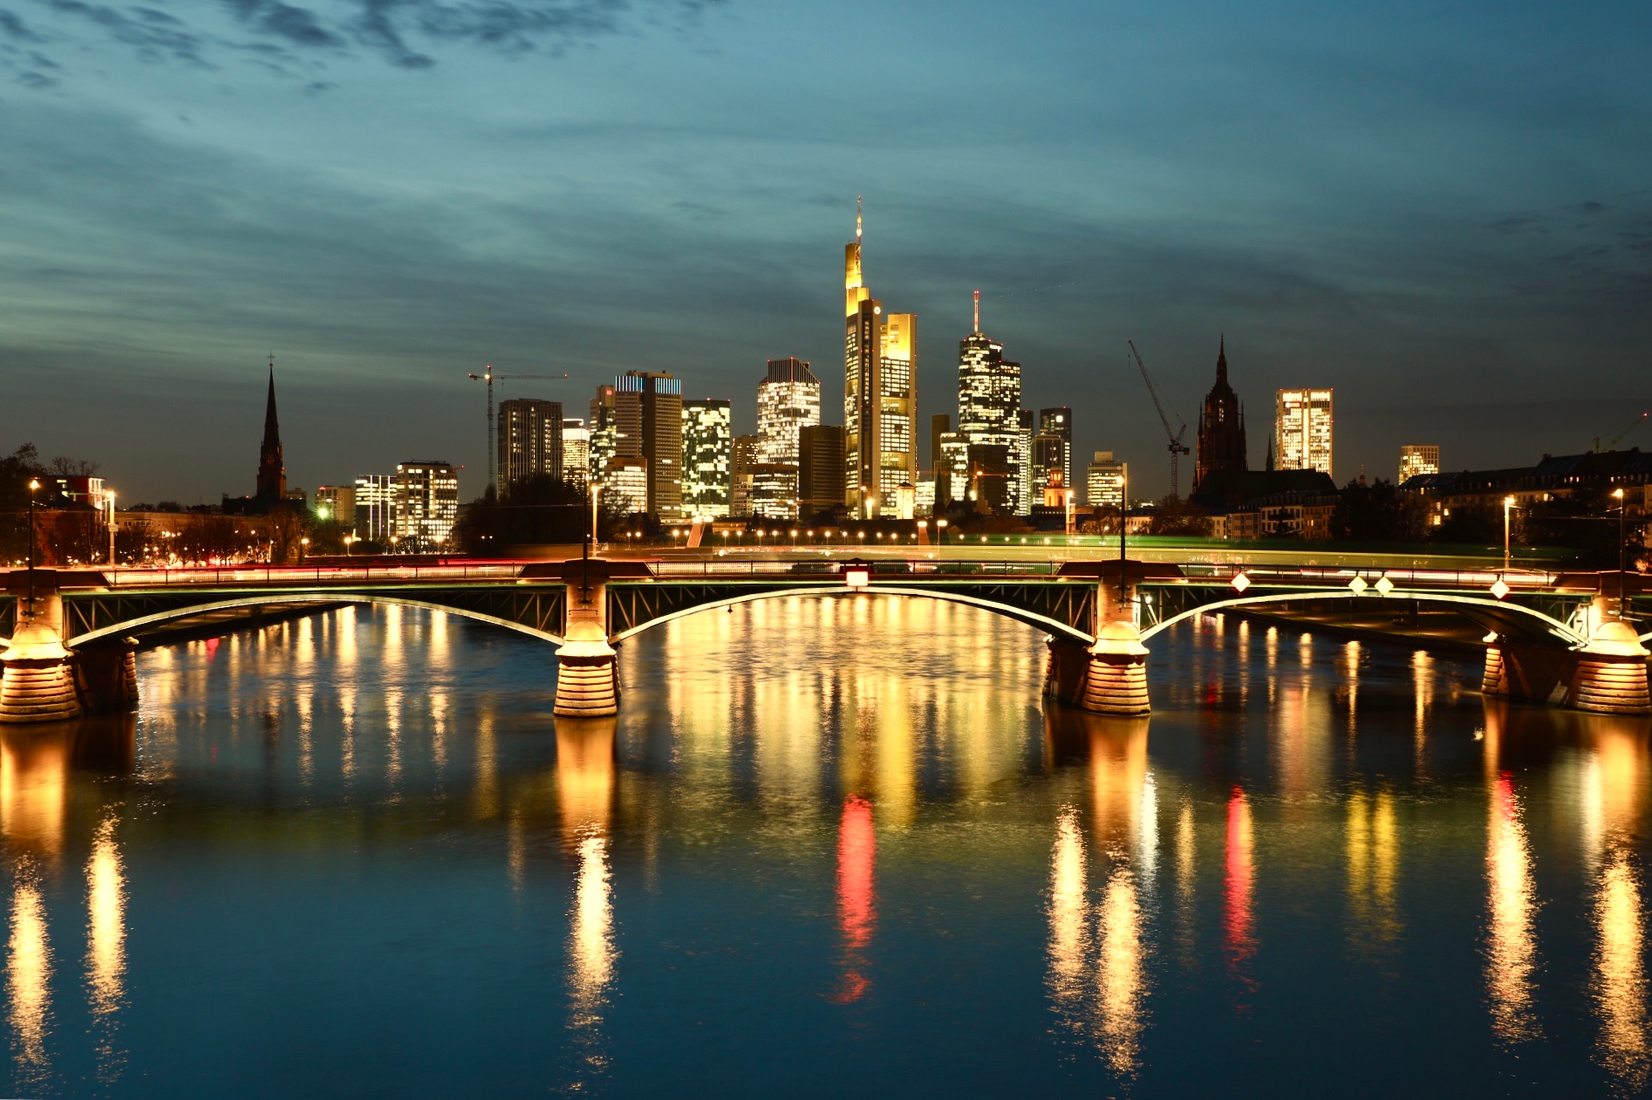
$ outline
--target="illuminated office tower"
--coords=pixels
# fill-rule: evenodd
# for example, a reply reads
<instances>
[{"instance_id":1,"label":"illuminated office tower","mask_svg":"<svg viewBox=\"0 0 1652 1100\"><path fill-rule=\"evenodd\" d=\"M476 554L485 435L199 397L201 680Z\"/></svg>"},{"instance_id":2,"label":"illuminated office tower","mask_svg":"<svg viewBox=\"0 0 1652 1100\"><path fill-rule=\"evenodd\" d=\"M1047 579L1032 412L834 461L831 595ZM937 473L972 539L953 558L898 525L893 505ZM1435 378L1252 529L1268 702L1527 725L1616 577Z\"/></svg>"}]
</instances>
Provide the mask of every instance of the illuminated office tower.
<instances>
[{"instance_id":1,"label":"illuminated office tower","mask_svg":"<svg viewBox=\"0 0 1652 1100\"><path fill-rule=\"evenodd\" d=\"M1035 436L1035 415L1032 410L1023 408L1019 415L1020 422L1015 459L1020 478L1019 497L1019 514L1030 514L1031 506L1035 501L1033 481L1033 470L1031 461L1033 440Z\"/></svg>"},{"instance_id":2,"label":"illuminated office tower","mask_svg":"<svg viewBox=\"0 0 1652 1100\"><path fill-rule=\"evenodd\" d=\"M632 370L616 379L611 396L615 432L614 457L641 458L646 463L647 487L647 511L664 524L682 520L682 412L681 381L668 373ZM593 416L599 405L593 401Z\"/></svg>"},{"instance_id":3,"label":"illuminated office tower","mask_svg":"<svg viewBox=\"0 0 1652 1100\"><path fill-rule=\"evenodd\" d=\"M731 406L728 398L683 399L682 406L683 505L686 518L699 521L725 517L730 514L731 467L732 453Z\"/></svg>"},{"instance_id":4,"label":"illuminated office tower","mask_svg":"<svg viewBox=\"0 0 1652 1100\"><path fill-rule=\"evenodd\" d=\"M797 465L799 459L799 432L801 428L820 424L820 382L812 373L808 362L793 357L767 360L767 378L758 384L757 407L760 463L781 463Z\"/></svg>"},{"instance_id":5,"label":"illuminated office tower","mask_svg":"<svg viewBox=\"0 0 1652 1100\"><path fill-rule=\"evenodd\" d=\"M788 522L794 522L798 515L798 466L788 463L767 463L757 462L748 467L749 489L752 514L757 518Z\"/></svg>"},{"instance_id":6,"label":"illuminated office tower","mask_svg":"<svg viewBox=\"0 0 1652 1100\"><path fill-rule=\"evenodd\" d=\"M588 419L589 447L588 469L591 477L603 481L609 460L622 455L640 457L640 403L625 402L623 410L613 385L601 385L590 402ZM621 413L625 413L626 421L622 428Z\"/></svg>"},{"instance_id":7,"label":"illuminated office tower","mask_svg":"<svg viewBox=\"0 0 1652 1100\"><path fill-rule=\"evenodd\" d=\"M1200 410L1196 446L1194 480L1189 494L1198 489L1210 475L1232 471L1246 471L1248 467L1246 433L1243 407L1228 380L1228 366L1225 356L1225 337L1220 339L1215 383L1206 396Z\"/></svg>"},{"instance_id":8,"label":"illuminated office tower","mask_svg":"<svg viewBox=\"0 0 1652 1100\"><path fill-rule=\"evenodd\" d=\"M354 525L357 538L386 545L396 531L396 477L389 474L360 475L355 479L354 498Z\"/></svg>"},{"instance_id":9,"label":"illuminated office tower","mask_svg":"<svg viewBox=\"0 0 1652 1100\"><path fill-rule=\"evenodd\" d=\"M336 522L343 528L352 528L355 520L355 491L353 486L334 486L322 485L317 487L315 495L315 514L319 520Z\"/></svg>"},{"instance_id":10,"label":"illuminated office tower","mask_svg":"<svg viewBox=\"0 0 1652 1100\"><path fill-rule=\"evenodd\" d=\"M885 313L863 282L861 256L862 219L857 199L856 236L845 249L845 498L856 516L896 515L899 509L898 486L916 483L917 323L915 314Z\"/></svg>"},{"instance_id":11,"label":"illuminated office tower","mask_svg":"<svg viewBox=\"0 0 1652 1100\"><path fill-rule=\"evenodd\" d=\"M1275 461L1277 469L1313 469L1333 476L1333 388L1315 388L1311 389L1279 389L1276 395Z\"/></svg>"},{"instance_id":12,"label":"illuminated office tower","mask_svg":"<svg viewBox=\"0 0 1652 1100\"><path fill-rule=\"evenodd\" d=\"M644 459L634 456L616 456L607 460L602 473L603 495L625 516L648 512L648 464Z\"/></svg>"},{"instance_id":13,"label":"illuminated office tower","mask_svg":"<svg viewBox=\"0 0 1652 1100\"><path fill-rule=\"evenodd\" d=\"M735 437L732 444L730 469L731 477L730 515L738 517L748 517L752 515L753 467L758 463L757 459L760 437L754 434Z\"/></svg>"},{"instance_id":14,"label":"illuminated office tower","mask_svg":"<svg viewBox=\"0 0 1652 1100\"><path fill-rule=\"evenodd\" d=\"M565 418L562 427L562 442L563 454L562 475L564 480L575 487L584 490L590 481L590 432L584 420L577 418Z\"/></svg>"},{"instance_id":15,"label":"illuminated office tower","mask_svg":"<svg viewBox=\"0 0 1652 1100\"><path fill-rule=\"evenodd\" d=\"M1023 436L1020 364L1003 359L1003 345L982 333L980 326L980 291L974 292L973 331L960 342L958 368L958 417L956 435L962 438L971 452L971 465L990 468L990 477L1002 478L1003 492L993 496L1010 515L1023 513ZM978 479L979 468L972 475Z\"/></svg>"},{"instance_id":16,"label":"illuminated office tower","mask_svg":"<svg viewBox=\"0 0 1652 1100\"><path fill-rule=\"evenodd\" d=\"M457 517L458 483L455 469L450 463L438 461L410 461L397 465L395 495L396 517L395 532L403 549L418 552L433 552L446 548Z\"/></svg>"},{"instance_id":17,"label":"illuminated office tower","mask_svg":"<svg viewBox=\"0 0 1652 1100\"><path fill-rule=\"evenodd\" d=\"M1127 463L1115 460L1114 451L1096 451L1087 471L1087 503L1094 508L1115 509L1123 505L1127 489L1128 467Z\"/></svg>"},{"instance_id":18,"label":"illuminated office tower","mask_svg":"<svg viewBox=\"0 0 1652 1100\"><path fill-rule=\"evenodd\" d=\"M1032 460L1036 498L1042 486L1050 483L1049 473L1052 468L1060 468L1062 485L1073 485L1072 456L1073 420L1071 407L1065 406L1038 409L1037 431L1033 439Z\"/></svg>"},{"instance_id":19,"label":"illuminated office tower","mask_svg":"<svg viewBox=\"0 0 1652 1100\"><path fill-rule=\"evenodd\" d=\"M526 398L515 398L499 402L496 429L499 487L502 496L509 496L516 483L544 474L560 480L563 467L563 409L560 401Z\"/></svg>"},{"instance_id":20,"label":"illuminated office tower","mask_svg":"<svg viewBox=\"0 0 1652 1100\"><path fill-rule=\"evenodd\" d=\"M1403 444L1400 449L1399 468L1397 485L1403 485L1410 477L1427 474L1435 474L1440 472L1440 450L1438 445L1428 444Z\"/></svg>"}]
</instances>

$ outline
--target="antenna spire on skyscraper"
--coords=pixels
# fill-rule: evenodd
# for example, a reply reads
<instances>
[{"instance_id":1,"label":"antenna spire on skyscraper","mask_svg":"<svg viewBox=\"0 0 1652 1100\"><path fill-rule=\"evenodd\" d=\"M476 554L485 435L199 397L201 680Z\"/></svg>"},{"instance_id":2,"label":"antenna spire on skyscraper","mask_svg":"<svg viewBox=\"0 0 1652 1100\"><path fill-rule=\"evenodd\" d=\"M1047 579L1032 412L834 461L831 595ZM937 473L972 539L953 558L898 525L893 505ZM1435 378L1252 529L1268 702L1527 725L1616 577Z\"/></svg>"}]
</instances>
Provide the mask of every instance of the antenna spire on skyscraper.
<instances>
[{"instance_id":1,"label":"antenna spire on skyscraper","mask_svg":"<svg viewBox=\"0 0 1652 1100\"><path fill-rule=\"evenodd\" d=\"M980 303L981 293L978 288L973 291L973 332L978 333L981 331L980 320Z\"/></svg>"},{"instance_id":2,"label":"antenna spire on skyscraper","mask_svg":"<svg viewBox=\"0 0 1652 1100\"><path fill-rule=\"evenodd\" d=\"M862 236L862 196L857 194L857 202L856 229L855 233L857 242L861 240Z\"/></svg>"}]
</instances>

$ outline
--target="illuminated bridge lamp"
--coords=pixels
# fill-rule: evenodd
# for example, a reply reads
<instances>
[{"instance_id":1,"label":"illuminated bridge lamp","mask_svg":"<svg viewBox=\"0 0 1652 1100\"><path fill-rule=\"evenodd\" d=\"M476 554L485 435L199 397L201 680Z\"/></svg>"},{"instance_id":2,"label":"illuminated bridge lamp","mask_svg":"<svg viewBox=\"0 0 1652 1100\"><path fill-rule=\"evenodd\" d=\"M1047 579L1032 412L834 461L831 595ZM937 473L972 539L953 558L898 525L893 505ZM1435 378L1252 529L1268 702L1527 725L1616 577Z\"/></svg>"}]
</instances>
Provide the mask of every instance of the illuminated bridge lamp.
<instances>
[{"instance_id":1,"label":"illuminated bridge lamp","mask_svg":"<svg viewBox=\"0 0 1652 1100\"><path fill-rule=\"evenodd\" d=\"M1500 575L1490 587L1490 590L1497 599L1502 600L1510 593L1511 588Z\"/></svg>"},{"instance_id":2,"label":"illuminated bridge lamp","mask_svg":"<svg viewBox=\"0 0 1652 1100\"><path fill-rule=\"evenodd\" d=\"M852 589L860 589L865 588L869 585L870 577L870 568L865 566L849 566L844 569L843 575L846 586Z\"/></svg>"},{"instance_id":3,"label":"illuminated bridge lamp","mask_svg":"<svg viewBox=\"0 0 1652 1100\"><path fill-rule=\"evenodd\" d=\"M1373 586L1381 596L1388 596L1396 586L1384 573Z\"/></svg>"},{"instance_id":4,"label":"illuminated bridge lamp","mask_svg":"<svg viewBox=\"0 0 1652 1100\"><path fill-rule=\"evenodd\" d=\"M1363 577L1356 575L1349 583L1347 587L1357 596L1363 595L1369 586Z\"/></svg>"},{"instance_id":5,"label":"illuminated bridge lamp","mask_svg":"<svg viewBox=\"0 0 1652 1100\"><path fill-rule=\"evenodd\" d=\"M1243 594L1252 583L1245 573L1242 571L1235 574L1230 583L1237 592Z\"/></svg>"}]
</instances>

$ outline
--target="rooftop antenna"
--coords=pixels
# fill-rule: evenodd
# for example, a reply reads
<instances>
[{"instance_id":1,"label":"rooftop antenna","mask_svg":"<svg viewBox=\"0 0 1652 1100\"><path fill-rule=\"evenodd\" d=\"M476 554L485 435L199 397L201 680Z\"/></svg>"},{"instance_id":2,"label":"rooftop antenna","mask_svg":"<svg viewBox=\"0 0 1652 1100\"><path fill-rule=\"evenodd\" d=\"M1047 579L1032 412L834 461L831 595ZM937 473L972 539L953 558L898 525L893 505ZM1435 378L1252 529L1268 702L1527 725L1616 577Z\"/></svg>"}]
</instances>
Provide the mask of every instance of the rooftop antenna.
<instances>
[{"instance_id":1,"label":"rooftop antenna","mask_svg":"<svg viewBox=\"0 0 1652 1100\"><path fill-rule=\"evenodd\" d=\"M855 233L857 242L861 240L862 236L862 196L857 194L856 232Z\"/></svg>"},{"instance_id":2,"label":"rooftop antenna","mask_svg":"<svg viewBox=\"0 0 1652 1100\"><path fill-rule=\"evenodd\" d=\"M977 333L981 333L980 319L980 302L981 292L978 288L973 291L973 307L974 311L973 324L973 332Z\"/></svg>"}]
</instances>

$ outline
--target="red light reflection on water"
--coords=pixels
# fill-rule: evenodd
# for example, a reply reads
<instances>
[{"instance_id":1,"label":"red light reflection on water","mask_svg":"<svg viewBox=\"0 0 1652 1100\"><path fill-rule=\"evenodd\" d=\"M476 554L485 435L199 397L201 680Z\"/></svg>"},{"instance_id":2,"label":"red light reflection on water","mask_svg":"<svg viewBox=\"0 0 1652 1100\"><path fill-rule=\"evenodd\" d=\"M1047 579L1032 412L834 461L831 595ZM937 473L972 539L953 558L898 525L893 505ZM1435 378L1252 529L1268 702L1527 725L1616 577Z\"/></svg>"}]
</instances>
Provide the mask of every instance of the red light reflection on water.
<instances>
[{"instance_id":1,"label":"red light reflection on water","mask_svg":"<svg viewBox=\"0 0 1652 1100\"><path fill-rule=\"evenodd\" d=\"M1242 789L1235 786L1228 802L1225 856L1225 908L1224 923L1226 955L1230 974L1248 992L1254 990L1254 982L1248 972L1249 964L1257 949L1253 926L1252 899L1254 873L1251 811Z\"/></svg>"},{"instance_id":2,"label":"red light reflection on water","mask_svg":"<svg viewBox=\"0 0 1652 1100\"><path fill-rule=\"evenodd\" d=\"M845 802L841 817L837 854L838 866L837 884L839 928L843 944L843 983L834 1000L840 1003L849 1003L860 999L869 987L864 951L871 941L876 917L874 880L876 843L871 802L857 795L850 795Z\"/></svg>"}]
</instances>

